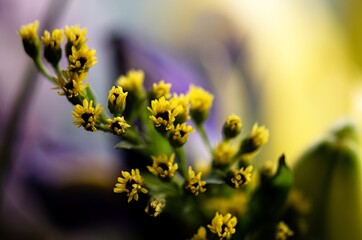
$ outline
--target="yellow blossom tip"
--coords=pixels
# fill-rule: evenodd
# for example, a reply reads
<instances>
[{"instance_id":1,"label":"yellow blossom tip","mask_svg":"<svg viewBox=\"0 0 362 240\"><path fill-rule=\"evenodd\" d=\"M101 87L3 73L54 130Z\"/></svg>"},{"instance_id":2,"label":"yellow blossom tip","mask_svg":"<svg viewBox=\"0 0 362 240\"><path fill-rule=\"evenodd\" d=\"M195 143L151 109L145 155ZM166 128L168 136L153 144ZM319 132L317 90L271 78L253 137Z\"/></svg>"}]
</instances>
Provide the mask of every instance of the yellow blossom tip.
<instances>
[{"instance_id":1,"label":"yellow blossom tip","mask_svg":"<svg viewBox=\"0 0 362 240\"><path fill-rule=\"evenodd\" d=\"M79 25L75 25L68 27L70 26L65 25L64 30L65 35L68 40L70 46L74 46L77 48L81 47L88 39L86 38L87 30L86 28L80 28Z\"/></svg>"},{"instance_id":2,"label":"yellow blossom tip","mask_svg":"<svg viewBox=\"0 0 362 240\"><path fill-rule=\"evenodd\" d=\"M82 105L78 104L74 107L74 110L72 114L75 120L73 123L79 127L83 126L85 130L89 131L93 131L93 132L97 130L97 128L96 128L100 118L100 116L104 109L100 107L100 104L97 104L95 108L91 105L93 105L93 101L91 99L88 103L88 99L84 99Z\"/></svg>"},{"instance_id":3,"label":"yellow blossom tip","mask_svg":"<svg viewBox=\"0 0 362 240\"><path fill-rule=\"evenodd\" d=\"M62 29L54 29L51 33L46 30L45 30L43 35L41 39L45 47L51 47L49 48L59 49L60 47L60 45L64 38L63 31Z\"/></svg>"},{"instance_id":4,"label":"yellow blossom tip","mask_svg":"<svg viewBox=\"0 0 362 240\"><path fill-rule=\"evenodd\" d=\"M251 154L256 151L262 146L267 143L267 142L269 138L269 130L264 126L259 126L258 123L255 123L252 128L250 136L243 140L241 145L241 149L240 149L243 154Z\"/></svg>"},{"instance_id":5,"label":"yellow blossom tip","mask_svg":"<svg viewBox=\"0 0 362 240\"><path fill-rule=\"evenodd\" d=\"M177 163L173 164L175 156L173 152L169 157L165 154L162 154L156 157L152 156L153 163L152 166L147 166L148 170L154 175L157 176L162 179L167 180L171 179L174 175L177 169L178 169L178 165Z\"/></svg>"},{"instance_id":6,"label":"yellow blossom tip","mask_svg":"<svg viewBox=\"0 0 362 240\"><path fill-rule=\"evenodd\" d=\"M149 202L145 210L145 212L149 215L153 217L155 217L159 216L165 207L166 205L166 201L164 197L160 196L158 197L152 197Z\"/></svg>"},{"instance_id":7,"label":"yellow blossom tip","mask_svg":"<svg viewBox=\"0 0 362 240\"><path fill-rule=\"evenodd\" d=\"M89 49L87 45L82 45L78 50L74 45L71 49L71 55L69 56L69 60L70 64L69 64L68 68L70 71L81 72L87 72L90 67L94 66L97 62L97 58L95 56L96 52L97 51L93 49Z\"/></svg>"},{"instance_id":8,"label":"yellow blossom tip","mask_svg":"<svg viewBox=\"0 0 362 240\"><path fill-rule=\"evenodd\" d=\"M38 38L37 32L39 27L39 21L37 20L33 22L25 25L22 25L18 33L19 33L19 36L23 39L33 39Z\"/></svg>"},{"instance_id":9,"label":"yellow blossom tip","mask_svg":"<svg viewBox=\"0 0 362 240\"><path fill-rule=\"evenodd\" d=\"M236 151L234 147L232 146L227 142L220 142L215 148L213 154L213 166L218 167L222 167L220 168L227 166L230 162Z\"/></svg>"},{"instance_id":10,"label":"yellow blossom tip","mask_svg":"<svg viewBox=\"0 0 362 240\"><path fill-rule=\"evenodd\" d=\"M207 235L206 228L202 226L198 229L198 230L196 234L190 239L192 240L207 240Z\"/></svg>"},{"instance_id":11,"label":"yellow blossom tip","mask_svg":"<svg viewBox=\"0 0 362 240\"><path fill-rule=\"evenodd\" d=\"M126 121L123 116L121 117L116 117L112 119L107 119L108 124L107 127L110 132L114 134L114 135L121 136L127 131L127 129L131 127Z\"/></svg>"},{"instance_id":12,"label":"yellow blossom tip","mask_svg":"<svg viewBox=\"0 0 362 240\"><path fill-rule=\"evenodd\" d=\"M144 95L144 89L143 85L144 81L144 72L141 70L129 70L126 75L121 75L117 80L117 85L123 88L124 91L128 92L134 96L138 98L142 98Z\"/></svg>"},{"instance_id":13,"label":"yellow blossom tip","mask_svg":"<svg viewBox=\"0 0 362 240\"><path fill-rule=\"evenodd\" d=\"M86 95L85 90L89 85L89 83L83 84L83 83L87 76L87 73L85 72L80 73L68 71L69 70L64 70L62 71L62 75L55 79L59 86L54 89L61 89L64 91L62 92L58 92L59 95L65 95L71 102L75 104L79 101L76 97L80 96L84 97Z\"/></svg>"},{"instance_id":14,"label":"yellow blossom tip","mask_svg":"<svg viewBox=\"0 0 362 240\"><path fill-rule=\"evenodd\" d=\"M203 187L207 184L206 183L205 181L201 181L201 177L202 173L200 172L196 175L191 166L189 166L188 171L188 178L185 183L185 189L189 192L196 196L200 193L202 193L206 191L206 188Z\"/></svg>"},{"instance_id":15,"label":"yellow blossom tip","mask_svg":"<svg viewBox=\"0 0 362 240\"><path fill-rule=\"evenodd\" d=\"M176 116L175 123L183 123L190 119L190 114L189 116L190 109L190 105L189 100L187 95L182 94L178 95L179 94L173 94L172 98L169 100L172 108L175 109L177 108L178 110L178 115Z\"/></svg>"},{"instance_id":16,"label":"yellow blossom tip","mask_svg":"<svg viewBox=\"0 0 362 240\"><path fill-rule=\"evenodd\" d=\"M294 233L288 226L284 221L280 221L277 226L276 235L276 240L285 240L290 237L294 235Z\"/></svg>"},{"instance_id":17,"label":"yellow blossom tip","mask_svg":"<svg viewBox=\"0 0 362 240\"><path fill-rule=\"evenodd\" d=\"M253 167L252 165L248 165L250 166L240 168L239 170L232 170L230 174L229 175L229 179L226 180L228 180L230 185L235 188L239 188L244 185L248 184L251 180L251 173L253 169Z\"/></svg>"},{"instance_id":18,"label":"yellow blossom tip","mask_svg":"<svg viewBox=\"0 0 362 240\"><path fill-rule=\"evenodd\" d=\"M224 217L223 215L216 212L215 216L212 220L211 224L206 225L210 230L213 233L217 235L220 239L224 239L225 238L227 239L231 237L236 231L235 227L237 223L237 220L235 216L233 216L229 213L227 213Z\"/></svg>"},{"instance_id":19,"label":"yellow blossom tip","mask_svg":"<svg viewBox=\"0 0 362 240\"><path fill-rule=\"evenodd\" d=\"M22 40L23 45L24 49L28 56L29 56L33 59L35 59L39 57L40 51L40 42L38 34L39 22L40 21L34 21L34 22L21 26L21 27L18 33Z\"/></svg>"},{"instance_id":20,"label":"yellow blossom tip","mask_svg":"<svg viewBox=\"0 0 362 240\"><path fill-rule=\"evenodd\" d=\"M156 99L160 99L158 98L165 97L166 99L170 98L171 94L170 95L171 84L169 83L165 83L164 80L162 80L157 83L153 83L152 89L150 92L150 98L151 100Z\"/></svg>"},{"instance_id":21,"label":"yellow blossom tip","mask_svg":"<svg viewBox=\"0 0 362 240\"><path fill-rule=\"evenodd\" d=\"M241 131L242 127L242 123L240 117L234 114L231 114L233 115L228 116L224 124L223 129L223 134L225 139L228 139L236 137Z\"/></svg>"},{"instance_id":22,"label":"yellow blossom tip","mask_svg":"<svg viewBox=\"0 0 362 240\"><path fill-rule=\"evenodd\" d=\"M123 92L123 91L122 87L118 86L113 86L111 90L109 91L108 100L108 108L111 113L115 116L121 116L124 111L126 107L126 98L128 94L128 92Z\"/></svg>"},{"instance_id":23,"label":"yellow blossom tip","mask_svg":"<svg viewBox=\"0 0 362 240\"><path fill-rule=\"evenodd\" d=\"M255 144L255 145L260 146L264 145L268 140L269 138L269 130L263 125L264 126L259 126L258 123L255 123L253 126L251 133L251 136Z\"/></svg>"},{"instance_id":24,"label":"yellow blossom tip","mask_svg":"<svg viewBox=\"0 0 362 240\"><path fill-rule=\"evenodd\" d=\"M176 127L175 127L171 129L171 133L169 137L169 140L172 146L176 147L180 147L182 146L187 142L189 134L195 131L190 125L186 125L186 123L181 123L183 124L177 124Z\"/></svg>"},{"instance_id":25,"label":"yellow blossom tip","mask_svg":"<svg viewBox=\"0 0 362 240\"><path fill-rule=\"evenodd\" d=\"M132 168L131 173L127 171L122 171L122 176L117 178L118 182L118 183L115 184L114 192L117 193L126 193L128 198L127 202L129 202L133 199L137 201L139 198L139 193L147 194L148 190L144 187L144 183L143 179L140 174L140 171L137 169L133 169Z\"/></svg>"},{"instance_id":26,"label":"yellow blossom tip","mask_svg":"<svg viewBox=\"0 0 362 240\"><path fill-rule=\"evenodd\" d=\"M168 132L170 130L174 127L173 122L174 124L175 118L179 112L178 108L174 109L168 100L166 100L164 96L159 99L153 100L151 102L151 107L152 108L148 107L147 108L151 114L149 118L153 123L155 127L159 132L164 133Z\"/></svg>"},{"instance_id":27,"label":"yellow blossom tip","mask_svg":"<svg viewBox=\"0 0 362 240\"><path fill-rule=\"evenodd\" d=\"M211 108L214 96L213 95L202 88L191 85L188 94L188 98L190 102L191 108L191 116L197 124L200 124L204 122L208 116L210 109Z\"/></svg>"}]
</instances>

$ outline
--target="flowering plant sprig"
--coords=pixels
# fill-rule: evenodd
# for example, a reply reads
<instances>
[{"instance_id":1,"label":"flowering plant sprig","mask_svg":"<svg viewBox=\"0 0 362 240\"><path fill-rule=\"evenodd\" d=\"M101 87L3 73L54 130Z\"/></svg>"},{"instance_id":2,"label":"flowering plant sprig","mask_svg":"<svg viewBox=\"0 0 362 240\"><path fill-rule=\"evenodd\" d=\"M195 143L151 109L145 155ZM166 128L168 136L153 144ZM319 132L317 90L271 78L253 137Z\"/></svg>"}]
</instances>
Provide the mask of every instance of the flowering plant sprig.
<instances>
[{"instance_id":1,"label":"flowering plant sprig","mask_svg":"<svg viewBox=\"0 0 362 240\"><path fill-rule=\"evenodd\" d=\"M144 198L147 203L140 207L152 217L162 217L164 212L184 223L184 228L188 238L197 239L225 239L236 238L261 239L270 238L284 239L294 234L280 216L289 190L292 185L292 175L282 155L279 160L277 171L271 174L258 173L253 165L253 159L269 138L269 132L265 126L254 125L250 133L243 137L241 135L243 125L239 116L233 114L228 117L220 130L223 137L216 146L211 145L203 125L208 119L214 98L213 94L200 87L191 85L187 93L171 93L172 85L163 80L153 85L151 90L145 89L144 84L146 74L140 70L131 70L125 75L119 77L109 92L107 105L108 111L97 101L89 83L84 83L91 68L97 63L96 51L87 46L86 29L76 26L72 26L45 32L40 42L37 32L40 23L36 22L21 27L19 34L22 39L25 51L34 61L39 71L55 85L55 89L60 90L59 95L65 96L70 103L74 105L73 116L75 125L91 132L101 131L115 135L121 139L116 148L137 152L141 156L134 168L122 170L113 191L125 196L130 205ZM200 134L212 157L209 166L203 172L195 166L185 153L185 146L195 130ZM61 69L59 65L64 53L67 61L67 69ZM49 63L52 69L48 69L43 65L44 60ZM67 41L63 49L61 44L66 37Z\"/></svg>"}]
</instances>

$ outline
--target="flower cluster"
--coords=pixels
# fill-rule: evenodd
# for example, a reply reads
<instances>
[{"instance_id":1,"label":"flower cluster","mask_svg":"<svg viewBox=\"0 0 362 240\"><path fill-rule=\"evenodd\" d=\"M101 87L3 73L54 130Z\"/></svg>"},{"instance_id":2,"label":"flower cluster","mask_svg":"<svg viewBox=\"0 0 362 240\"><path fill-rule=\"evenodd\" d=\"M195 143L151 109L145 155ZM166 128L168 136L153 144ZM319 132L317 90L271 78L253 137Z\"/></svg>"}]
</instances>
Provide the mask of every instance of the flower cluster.
<instances>
[{"instance_id":1,"label":"flower cluster","mask_svg":"<svg viewBox=\"0 0 362 240\"><path fill-rule=\"evenodd\" d=\"M219 129L222 136L219 142L213 147L203 126L210 114L214 98L212 93L201 87L191 85L187 93L173 93L171 84L161 80L153 85L151 89L146 89L144 85L147 75L141 70L131 70L116 79L108 95L107 109L97 102L89 83L84 83L91 68L97 63L96 51L87 46L86 29L74 26L49 31L45 30L40 42L37 32L40 23L36 22L21 27L19 34L22 39L26 53L33 59L37 68L54 84L60 95L65 96L74 107L73 116L75 125L91 132L101 131L115 135L121 140L115 147L127 151L135 151L141 159L131 159L139 165L135 168L122 170L113 191L125 196L130 205L142 198L140 205L147 214L153 217L161 217L165 212L173 216L179 216L184 223L193 222L192 227L187 228L190 237L198 229L192 239L206 239L208 235L216 239L228 239L234 236L238 238L248 236L248 229L254 230L259 228L264 232L264 224L261 217L266 208L275 208L285 198L291 184L291 177L283 156L279 160L278 172L271 174L260 184L248 184L258 177L251 162L264 144L268 142L269 132L265 126L254 125L250 133L243 137L241 134L243 125L239 116L232 114L226 117L224 124ZM185 152L189 137L195 131L199 133L211 157L207 169L201 171ZM277 224L281 221L279 212L275 212L271 218L277 232L268 232L269 236L277 236L281 240L291 235L291 230ZM44 66L41 56L42 50L44 58L57 74L53 77ZM64 51L67 67L63 70L59 66ZM242 211L236 207L237 201L244 207ZM207 205L214 200L224 204ZM62 42L66 37L67 43L62 48ZM211 224L205 225L212 217Z\"/></svg>"}]
</instances>

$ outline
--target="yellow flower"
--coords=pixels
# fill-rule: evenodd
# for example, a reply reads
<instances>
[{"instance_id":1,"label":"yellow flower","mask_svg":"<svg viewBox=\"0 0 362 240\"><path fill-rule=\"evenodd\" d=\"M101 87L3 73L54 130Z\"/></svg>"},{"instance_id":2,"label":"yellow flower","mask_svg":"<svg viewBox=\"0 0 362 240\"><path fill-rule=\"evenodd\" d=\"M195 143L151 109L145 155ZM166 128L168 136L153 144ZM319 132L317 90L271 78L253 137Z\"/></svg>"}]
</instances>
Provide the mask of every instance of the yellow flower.
<instances>
[{"instance_id":1,"label":"yellow flower","mask_svg":"<svg viewBox=\"0 0 362 240\"><path fill-rule=\"evenodd\" d=\"M178 164L177 163L173 164L174 160L175 154L172 153L169 158L166 154L162 154L156 157L152 156L153 162L152 166L147 166L148 170L154 175L166 180L167 180L173 177L175 173L178 168Z\"/></svg>"},{"instance_id":2,"label":"yellow flower","mask_svg":"<svg viewBox=\"0 0 362 240\"><path fill-rule=\"evenodd\" d=\"M74 124L78 126L79 127L83 126L85 130L89 131L93 131L93 132L97 130L96 127L99 120L99 117L101 113L102 113L104 109L102 107L102 110L99 103L94 109L92 105L93 103L92 99L88 104L88 102L85 98L83 101L83 105L78 104L74 107L74 111L72 112L73 116L75 119Z\"/></svg>"},{"instance_id":3,"label":"yellow flower","mask_svg":"<svg viewBox=\"0 0 362 240\"><path fill-rule=\"evenodd\" d=\"M117 80L117 85L121 87L122 87L125 92L128 92L138 98L142 98L144 95L144 89L143 85L144 79L144 72L140 70L131 70L127 72L127 75L121 75Z\"/></svg>"},{"instance_id":4,"label":"yellow flower","mask_svg":"<svg viewBox=\"0 0 362 240\"><path fill-rule=\"evenodd\" d=\"M45 47L51 47L49 48L59 49L62 41L63 41L64 38L62 29L54 29L50 35L50 32L46 30L45 30L42 38L42 42Z\"/></svg>"},{"instance_id":5,"label":"yellow flower","mask_svg":"<svg viewBox=\"0 0 362 240\"><path fill-rule=\"evenodd\" d=\"M206 91L202 88L200 87L196 87L193 85L191 85L188 93L188 97L191 105L191 116L196 123L199 124L203 123L207 118L209 114L210 109L212 105L213 99L213 95Z\"/></svg>"},{"instance_id":6,"label":"yellow flower","mask_svg":"<svg viewBox=\"0 0 362 240\"><path fill-rule=\"evenodd\" d=\"M82 45L79 50L73 46L71 50L72 50L72 54L69 56L69 60L70 64L67 68L71 71L80 72L84 72L88 71L89 68L93 66L97 63L97 58L94 56L96 52L96 50L90 50L87 45Z\"/></svg>"},{"instance_id":7,"label":"yellow flower","mask_svg":"<svg viewBox=\"0 0 362 240\"><path fill-rule=\"evenodd\" d=\"M149 202L145 210L145 212L149 214L150 216L155 217L159 216L160 214L163 210L166 205L166 201L164 197L152 197Z\"/></svg>"},{"instance_id":8,"label":"yellow flower","mask_svg":"<svg viewBox=\"0 0 362 240\"><path fill-rule=\"evenodd\" d=\"M77 48L79 48L88 40L86 37L87 30L84 28L81 29L78 25L74 25L69 27L67 25L64 27L64 31L69 43L69 45L74 46Z\"/></svg>"},{"instance_id":9,"label":"yellow flower","mask_svg":"<svg viewBox=\"0 0 362 240\"><path fill-rule=\"evenodd\" d=\"M120 116L123 112L125 110L126 104L126 98L128 94L127 92L123 92L123 91L122 87L117 86L113 86L111 90L109 91L108 100L108 108L111 113L115 116Z\"/></svg>"},{"instance_id":10,"label":"yellow flower","mask_svg":"<svg viewBox=\"0 0 362 240\"><path fill-rule=\"evenodd\" d=\"M89 85L89 83L83 84L83 82L87 76L87 73L85 72L80 73L67 71L63 71L63 78L61 75L57 80L57 81L59 85L56 89L61 89L64 91L62 92L58 92L59 95L64 95L71 101L79 96L83 96L85 95L85 91L84 91Z\"/></svg>"},{"instance_id":11,"label":"yellow flower","mask_svg":"<svg viewBox=\"0 0 362 240\"><path fill-rule=\"evenodd\" d=\"M230 162L235 153L235 151L234 147L233 147L226 142L222 142L218 144L214 150L213 155L213 166L220 167L227 166Z\"/></svg>"},{"instance_id":12,"label":"yellow flower","mask_svg":"<svg viewBox=\"0 0 362 240\"><path fill-rule=\"evenodd\" d=\"M188 97L183 94L177 95L178 94L174 94L172 98L169 100L172 107L173 108L179 108L179 112L177 116L176 115L175 123L183 123L187 121L190 118L189 113L189 101Z\"/></svg>"},{"instance_id":13,"label":"yellow flower","mask_svg":"<svg viewBox=\"0 0 362 240\"><path fill-rule=\"evenodd\" d=\"M196 196L200 193L202 193L206 191L206 188L203 187L207 184L206 183L205 181L201 181L201 177L202 173L200 172L196 175L191 166L189 166L188 173L188 179L185 183L185 189L190 192Z\"/></svg>"},{"instance_id":14,"label":"yellow flower","mask_svg":"<svg viewBox=\"0 0 362 240\"><path fill-rule=\"evenodd\" d=\"M169 140L172 146L176 147L180 147L184 145L187 142L189 134L195 131L194 130L191 125L186 125L186 123L181 123L183 124L177 124L176 127L171 129L171 133L169 137Z\"/></svg>"},{"instance_id":15,"label":"yellow flower","mask_svg":"<svg viewBox=\"0 0 362 240\"><path fill-rule=\"evenodd\" d=\"M34 22L21 26L21 27L18 33L22 40L25 52L32 58L34 59L39 56L40 50L40 41L38 35L39 21L34 21Z\"/></svg>"},{"instance_id":16,"label":"yellow flower","mask_svg":"<svg viewBox=\"0 0 362 240\"><path fill-rule=\"evenodd\" d=\"M258 123L255 123L253 126L251 133L251 138L252 138L255 145L259 147L263 145L268 141L269 137L269 130L264 126L258 126Z\"/></svg>"},{"instance_id":17,"label":"yellow flower","mask_svg":"<svg viewBox=\"0 0 362 240\"><path fill-rule=\"evenodd\" d=\"M236 232L235 227L237 223L237 220L235 216L233 216L229 213L228 212L225 216L221 215L217 211L215 216L212 220L211 225L209 223L207 226L210 230L212 233L217 234L220 239L229 238Z\"/></svg>"},{"instance_id":18,"label":"yellow flower","mask_svg":"<svg viewBox=\"0 0 362 240\"><path fill-rule=\"evenodd\" d=\"M276 240L285 240L289 237L293 236L294 234L294 232L282 221L280 221L277 226L276 236Z\"/></svg>"},{"instance_id":19,"label":"yellow flower","mask_svg":"<svg viewBox=\"0 0 362 240\"><path fill-rule=\"evenodd\" d=\"M44 32L44 36L43 34L42 40L44 47L44 56L46 60L54 66L56 66L59 62L61 58L62 51L60 47L61 43L63 39L63 33L61 29L56 29L54 30L53 30L51 35L46 29Z\"/></svg>"},{"instance_id":20,"label":"yellow flower","mask_svg":"<svg viewBox=\"0 0 362 240\"><path fill-rule=\"evenodd\" d=\"M120 136L124 134L126 132L127 128L132 127L126 121L123 116L121 117L116 117L113 119L107 119L108 123L109 123L107 126L109 130L109 131L118 136Z\"/></svg>"},{"instance_id":21,"label":"yellow flower","mask_svg":"<svg viewBox=\"0 0 362 240\"><path fill-rule=\"evenodd\" d=\"M151 101L151 107L153 108L147 107L147 108L151 113L152 114L149 118L154 124L154 125L159 132L164 133L173 128L173 124L175 120L175 118L178 114L179 108L173 109L169 101L166 100L165 97L161 97L160 99Z\"/></svg>"},{"instance_id":22,"label":"yellow flower","mask_svg":"<svg viewBox=\"0 0 362 240\"><path fill-rule=\"evenodd\" d=\"M118 177L118 183L115 184L114 192L117 193L127 193L128 198L128 202L130 202L134 198L137 202L139 198L139 193L144 193L144 194L148 193L148 189L144 188L144 183L143 178L142 178L138 169L132 169L130 173L126 171L122 171L122 177Z\"/></svg>"},{"instance_id":23,"label":"yellow flower","mask_svg":"<svg viewBox=\"0 0 362 240\"><path fill-rule=\"evenodd\" d=\"M57 79L60 81L64 81L65 80L66 82L75 81L79 84L82 84L86 78L87 76L87 72L77 73L79 72L73 72L68 70L64 70L63 69L62 74L64 78Z\"/></svg>"},{"instance_id":24,"label":"yellow flower","mask_svg":"<svg viewBox=\"0 0 362 240\"><path fill-rule=\"evenodd\" d=\"M258 123L255 123L252 128L251 135L245 139L243 141L241 145L241 149L240 149L243 154L250 154L256 151L257 150L267 142L269 137L269 130L264 126L258 126Z\"/></svg>"},{"instance_id":25,"label":"yellow flower","mask_svg":"<svg viewBox=\"0 0 362 240\"><path fill-rule=\"evenodd\" d=\"M251 180L251 173L253 169L253 166L249 165L249 166L245 168L243 167L238 170L231 170L231 174L230 183L234 188L239 188L244 185L249 183Z\"/></svg>"},{"instance_id":26,"label":"yellow flower","mask_svg":"<svg viewBox=\"0 0 362 240\"><path fill-rule=\"evenodd\" d=\"M207 240L207 233L205 227L201 226L198 230L196 234L190 239L192 240Z\"/></svg>"},{"instance_id":27,"label":"yellow flower","mask_svg":"<svg viewBox=\"0 0 362 240\"><path fill-rule=\"evenodd\" d=\"M24 39L33 40L38 38L38 34L37 33L39 26L39 21L34 21L34 22L24 25L22 25L19 31L19 34L22 39Z\"/></svg>"},{"instance_id":28,"label":"yellow flower","mask_svg":"<svg viewBox=\"0 0 362 240\"><path fill-rule=\"evenodd\" d=\"M162 96L166 98L166 99L170 98L171 94L170 93L171 85L172 84L168 83L167 84L162 80L157 83L153 83L152 89L150 92L150 98L151 100L156 99L158 99L162 97Z\"/></svg>"},{"instance_id":29,"label":"yellow flower","mask_svg":"<svg viewBox=\"0 0 362 240\"><path fill-rule=\"evenodd\" d=\"M223 134L225 139L228 139L236 137L241 131L242 127L242 123L240 117L234 114L233 114L229 116L228 116L225 123L223 127Z\"/></svg>"}]
</instances>

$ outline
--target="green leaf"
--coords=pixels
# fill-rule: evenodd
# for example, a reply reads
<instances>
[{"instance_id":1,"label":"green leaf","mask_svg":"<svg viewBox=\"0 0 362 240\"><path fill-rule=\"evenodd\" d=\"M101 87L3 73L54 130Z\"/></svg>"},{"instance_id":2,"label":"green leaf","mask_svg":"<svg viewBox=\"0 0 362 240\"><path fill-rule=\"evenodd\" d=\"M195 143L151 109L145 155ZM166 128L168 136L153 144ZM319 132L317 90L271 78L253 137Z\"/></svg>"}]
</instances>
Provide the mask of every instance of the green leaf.
<instances>
[{"instance_id":1,"label":"green leaf","mask_svg":"<svg viewBox=\"0 0 362 240\"><path fill-rule=\"evenodd\" d=\"M147 187L151 192L151 193L164 194L167 196L174 196L180 194L180 189L178 185L174 182L168 182L160 180L159 178L151 174L143 174L142 176Z\"/></svg>"},{"instance_id":2,"label":"green leaf","mask_svg":"<svg viewBox=\"0 0 362 240\"><path fill-rule=\"evenodd\" d=\"M361 228L362 216L362 197L360 151L361 148L357 140L357 132L353 125L347 123L334 129L324 138L310 147L298 160L295 166L295 186L311 204L311 210L307 220L309 230L307 238L335 240L342 239L362 239L362 232Z\"/></svg>"},{"instance_id":3,"label":"green leaf","mask_svg":"<svg viewBox=\"0 0 362 240\"><path fill-rule=\"evenodd\" d=\"M291 170L286 164L284 154L279 159L278 168L276 174L268 180L261 182L260 186L255 190L249 203L249 211L243 224L240 225L240 232L252 232L256 239L267 239L274 235L275 231L275 227L281 215L289 191L293 184L293 176Z\"/></svg>"},{"instance_id":4,"label":"green leaf","mask_svg":"<svg viewBox=\"0 0 362 240\"><path fill-rule=\"evenodd\" d=\"M286 164L284 154L279 159L278 169L275 175L268 181L260 185L260 186L255 192L252 198L251 202L252 206L256 204L258 206L253 208L259 208L259 213L257 210L257 213L261 214L264 220L277 220L280 214L285 201L289 191L292 186L293 182L293 176L291 171Z\"/></svg>"}]
</instances>

